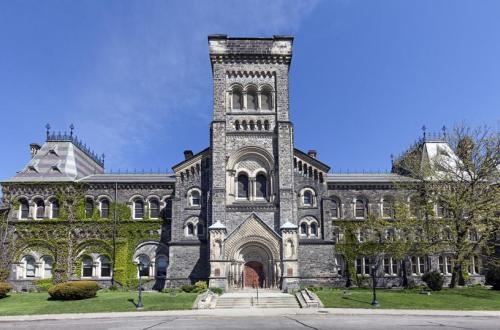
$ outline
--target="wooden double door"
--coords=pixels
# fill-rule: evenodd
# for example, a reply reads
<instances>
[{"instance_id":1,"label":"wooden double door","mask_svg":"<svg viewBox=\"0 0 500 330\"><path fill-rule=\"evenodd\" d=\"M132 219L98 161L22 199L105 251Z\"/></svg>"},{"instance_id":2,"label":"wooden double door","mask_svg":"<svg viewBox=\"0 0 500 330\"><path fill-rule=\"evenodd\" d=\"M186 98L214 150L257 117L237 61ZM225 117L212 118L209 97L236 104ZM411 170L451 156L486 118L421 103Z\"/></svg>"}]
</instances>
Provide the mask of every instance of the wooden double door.
<instances>
[{"instance_id":1,"label":"wooden double door","mask_svg":"<svg viewBox=\"0 0 500 330\"><path fill-rule=\"evenodd\" d=\"M258 287L263 288L265 281L265 276L263 264L259 262L255 261L251 261L244 264L244 287Z\"/></svg>"}]
</instances>

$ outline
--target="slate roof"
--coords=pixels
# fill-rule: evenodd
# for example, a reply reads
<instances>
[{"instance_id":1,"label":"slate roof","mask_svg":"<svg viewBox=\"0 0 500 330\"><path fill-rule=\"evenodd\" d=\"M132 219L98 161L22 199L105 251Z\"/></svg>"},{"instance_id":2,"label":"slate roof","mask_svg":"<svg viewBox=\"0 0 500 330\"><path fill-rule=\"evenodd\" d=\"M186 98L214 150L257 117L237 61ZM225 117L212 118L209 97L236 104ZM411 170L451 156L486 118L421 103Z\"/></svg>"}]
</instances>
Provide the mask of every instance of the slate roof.
<instances>
[{"instance_id":1,"label":"slate roof","mask_svg":"<svg viewBox=\"0 0 500 330\"><path fill-rule=\"evenodd\" d=\"M152 174L144 173L146 174L139 173L141 174L136 173L132 174L126 173L119 174L115 173L109 174L96 174L90 175L79 180L77 182L98 183L114 182L147 183L175 183L175 174Z\"/></svg>"}]
</instances>

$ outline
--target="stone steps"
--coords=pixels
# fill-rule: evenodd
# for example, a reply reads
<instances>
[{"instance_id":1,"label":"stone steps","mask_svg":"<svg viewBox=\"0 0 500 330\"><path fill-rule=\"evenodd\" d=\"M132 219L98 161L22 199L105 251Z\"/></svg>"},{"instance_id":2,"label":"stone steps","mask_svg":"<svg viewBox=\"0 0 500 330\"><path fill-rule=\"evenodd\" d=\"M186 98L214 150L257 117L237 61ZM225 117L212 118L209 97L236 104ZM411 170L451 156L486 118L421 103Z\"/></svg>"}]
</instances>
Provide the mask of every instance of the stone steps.
<instances>
[{"instance_id":1,"label":"stone steps","mask_svg":"<svg viewBox=\"0 0 500 330\"><path fill-rule=\"evenodd\" d=\"M215 308L301 308L295 296L282 293L264 294L257 299L256 294L229 294L222 294L217 300Z\"/></svg>"}]
</instances>

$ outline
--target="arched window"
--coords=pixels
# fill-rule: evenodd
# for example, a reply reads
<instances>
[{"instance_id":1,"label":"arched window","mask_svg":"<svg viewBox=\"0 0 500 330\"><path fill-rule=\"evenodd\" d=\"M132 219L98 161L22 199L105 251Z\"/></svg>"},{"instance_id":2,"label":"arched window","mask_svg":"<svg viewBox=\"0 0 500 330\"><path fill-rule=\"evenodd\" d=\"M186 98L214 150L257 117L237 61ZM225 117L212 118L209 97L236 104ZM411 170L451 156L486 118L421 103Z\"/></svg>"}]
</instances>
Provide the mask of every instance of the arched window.
<instances>
[{"instance_id":1,"label":"arched window","mask_svg":"<svg viewBox=\"0 0 500 330\"><path fill-rule=\"evenodd\" d=\"M237 185L238 189L238 194L236 195L240 198L243 198L248 199L249 195L249 189L248 191L249 185L249 180L247 175L243 173L242 173L238 175L237 179L238 183Z\"/></svg>"},{"instance_id":2,"label":"arched window","mask_svg":"<svg viewBox=\"0 0 500 330\"><path fill-rule=\"evenodd\" d=\"M261 109L266 110L271 110L272 108L272 98L271 91L267 90L263 90L261 94Z\"/></svg>"},{"instance_id":3,"label":"arched window","mask_svg":"<svg viewBox=\"0 0 500 330\"><path fill-rule=\"evenodd\" d=\"M364 200L358 199L355 203L355 217L358 218L365 218L367 214L367 206Z\"/></svg>"},{"instance_id":4,"label":"arched window","mask_svg":"<svg viewBox=\"0 0 500 330\"><path fill-rule=\"evenodd\" d=\"M150 261L149 257L145 255L141 255L138 259L139 265L139 275L143 277L149 277L150 275Z\"/></svg>"},{"instance_id":5,"label":"arched window","mask_svg":"<svg viewBox=\"0 0 500 330\"><path fill-rule=\"evenodd\" d=\"M26 266L26 277L29 278L35 277L36 271L36 265L34 257L30 256L26 256L25 258Z\"/></svg>"},{"instance_id":6,"label":"arched window","mask_svg":"<svg viewBox=\"0 0 500 330\"><path fill-rule=\"evenodd\" d=\"M237 110L241 110L243 106L243 96L241 91L239 88L235 88L232 92L232 109Z\"/></svg>"},{"instance_id":7,"label":"arched window","mask_svg":"<svg viewBox=\"0 0 500 330\"><path fill-rule=\"evenodd\" d=\"M51 217L52 219L56 219L59 218L60 212L59 213L60 209L59 203L57 199L53 199L52 201L51 199Z\"/></svg>"},{"instance_id":8,"label":"arched window","mask_svg":"<svg viewBox=\"0 0 500 330\"><path fill-rule=\"evenodd\" d=\"M100 277L110 277L111 275L111 262L109 258L105 256L101 256L100 259Z\"/></svg>"},{"instance_id":9,"label":"arched window","mask_svg":"<svg viewBox=\"0 0 500 330\"><path fill-rule=\"evenodd\" d=\"M43 278L51 278L52 276L52 271L53 261L52 257L48 256L46 256L42 258L43 264Z\"/></svg>"},{"instance_id":10,"label":"arched window","mask_svg":"<svg viewBox=\"0 0 500 330\"><path fill-rule=\"evenodd\" d=\"M194 224L190 223L188 223L187 226L187 235L190 236L194 236Z\"/></svg>"},{"instance_id":11,"label":"arched window","mask_svg":"<svg viewBox=\"0 0 500 330\"><path fill-rule=\"evenodd\" d=\"M197 207L199 207L201 204L201 195L199 191L195 189L194 189L189 192L189 202L190 206Z\"/></svg>"},{"instance_id":12,"label":"arched window","mask_svg":"<svg viewBox=\"0 0 500 330\"><path fill-rule=\"evenodd\" d=\"M19 214L19 219L27 219L29 215L29 204L27 200L23 198L19 200L20 205Z\"/></svg>"},{"instance_id":13,"label":"arched window","mask_svg":"<svg viewBox=\"0 0 500 330\"><path fill-rule=\"evenodd\" d=\"M270 125L268 120L265 120L264 123L264 128L265 130L269 130L270 129Z\"/></svg>"},{"instance_id":14,"label":"arched window","mask_svg":"<svg viewBox=\"0 0 500 330\"><path fill-rule=\"evenodd\" d=\"M150 218L155 219L159 218L160 212L160 208L159 201L156 199L151 199L149 202L150 207L149 212L150 210Z\"/></svg>"},{"instance_id":15,"label":"arched window","mask_svg":"<svg viewBox=\"0 0 500 330\"><path fill-rule=\"evenodd\" d=\"M313 236L318 236L318 227L316 223L314 222L312 222L310 226L310 235Z\"/></svg>"},{"instance_id":16,"label":"arched window","mask_svg":"<svg viewBox=\"0 0 500 330\"><path fill-rule=\"evenodd\" d=\"M306 206L313 206L313 193L309 190L305 190L303 194L303 205Z\"/></svg>"},{"instance_id":17,"label":"arched window","mask_svg":"<svg viewBox=\"0 0 500 330\"><path fill-rule=\"evenodd\" d=\"M300 235L308 236L307 235L307 224L304 222L303 221L300 225Z\"/></svg>"},{"instance_id":18,"label":"arched window","mask_svg":"<svg viewBox=\"0 0 500 330\"><path fill-rule=\"evenodd\" d=\"M253 89L249 89L247 92L247 109L250 110L256 110L257 108L257 94L255 90Z\"/></svg>"},{"instance_id":19,"label":"arched window","mask_svg":"<svg viewBox=\"0 0 500 330\"><path fill-rule=\"evenodd\" d=\"M139 198L138 198L134 200L134 219L142 219L144 216L144 202Z\"/></svg>"},{"instance_id":20,"label":"arched window","mask_svg":"<svg viewBox=\"0 0 500 330\"><path fill-rule=\"evenodd\" d=\"M82 277L92 277L93 275L93 261L91 257L85 256L82 260Z\"/></svg>"},{"instance_id":21,"label":"arched window","mask_svg":"<svg viewBox=\"0 0 500 330\"><path fill-rule=\"evenodd\" d=\"M395 214L394 207L394 200L391 198L393 197L385 197L383 200L383 205L382 209L383 213L383 217L388 218L394 218Z\"/></svg>"},{"instance_id":22,"label":"arched window","mask_svg":"<svg viewBox=\"0 0 500 330\"><path fill-rule=\"evenodd\" d=\"M102 199L100 202L100 217L105 219L109 218L109 208L110 204L108 199Z\"/></svg>"},{"instance_id":23,"label":"arched window","mask_svg":"<svg viewBox=\"0 0 500 330\"><path fill-rule=\"evenodd\" d=\"M162 278L166 277L167 269L167 260L165 256L160 256L156 258L156 277L158 277Z\"/></svg>"},{"instance_id":24,"label":"arched window","mask_svg":"<svg viewBox=\"0 0 500 330\"><path fill-rule=\"evenodd\" d=\"M44 203L42 199L37 199L35 203L36 209L36 217L37 219L41 219L45 217L44 216L45 207Z\"/></svg>"},{"instance_id":25,"label":"arched window","mask_svg":"<svg viewBox=\"0 0 500 330\"><path fill-rule=\"evenodd\" d=\"M256 177L256 197L259 198L267 198L267 179L265 175L263 174L258 174Z\"/></svg>"},{"instance_id":26,"label":"arched window","mask_svg":"<svg viewBox=\"0 0 500 330\"><path fill-rule=\"evenodd\" d=\"M87 218L91 218L93 215L94 207L94 203L92 199L90 198L86 198L85 201L85 217Z\"/></svg>"}]
</instances>

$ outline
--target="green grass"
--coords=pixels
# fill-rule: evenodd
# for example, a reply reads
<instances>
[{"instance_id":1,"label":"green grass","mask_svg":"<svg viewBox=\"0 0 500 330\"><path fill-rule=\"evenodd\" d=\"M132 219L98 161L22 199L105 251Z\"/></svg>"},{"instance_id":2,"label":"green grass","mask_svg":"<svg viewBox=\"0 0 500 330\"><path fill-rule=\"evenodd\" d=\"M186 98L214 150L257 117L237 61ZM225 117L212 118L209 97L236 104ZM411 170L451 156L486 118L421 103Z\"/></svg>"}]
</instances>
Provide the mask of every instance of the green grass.
<instances>
[{"instance_id":1,"label":"green grass","mask_svg":"<svg viewBox=\"0 0 500 330\"><path fill-rule=\"evenodd\" d=\"M452 289L444 289L438 292L432 292L430 296L420 294L420 290L387 290L377 289L377 299L380 304L378 308L407 309L457 310L500 310L500 292L480 287L468 287L470 288ZM323 303L325 307L340 308L372 308L371 304L372 298L372 291L368 289L355 289L347 290L347 294L344 294L344 290L338 289L316 291L316 293Z\"/></svg>"},{"instance_id":2,"label":"green grass","mask_svg":"<svg viewBox=\"0 0 500 330\"><path fill-rule=\"evenodd\" d=\"M12 293L8 296L0 300L0 315L19 315L42 314L73 313L108 312L128 312L136 310L134 303L137 303L137 292L99 291L96 297L88 299L72 301L61 301L49 300L49 293ZM148 292L144 292L142 301L144 306L143 311L167 310L190 309L197 295L196 293L178 293L174 298L168 293Z\"/></svg>"}]
</instances>

